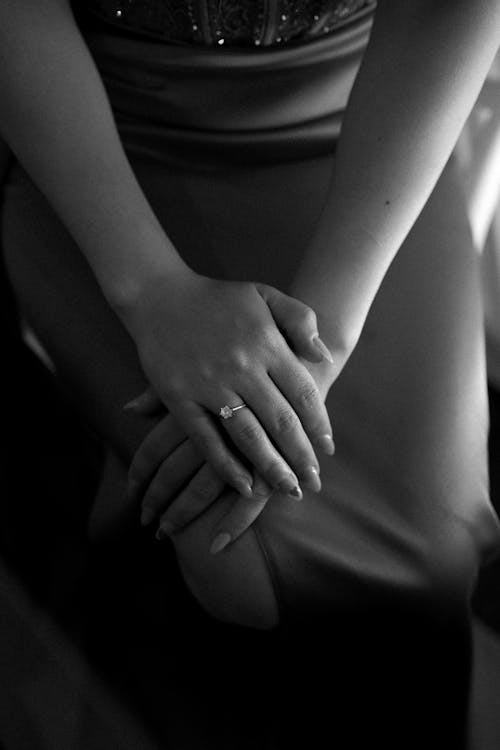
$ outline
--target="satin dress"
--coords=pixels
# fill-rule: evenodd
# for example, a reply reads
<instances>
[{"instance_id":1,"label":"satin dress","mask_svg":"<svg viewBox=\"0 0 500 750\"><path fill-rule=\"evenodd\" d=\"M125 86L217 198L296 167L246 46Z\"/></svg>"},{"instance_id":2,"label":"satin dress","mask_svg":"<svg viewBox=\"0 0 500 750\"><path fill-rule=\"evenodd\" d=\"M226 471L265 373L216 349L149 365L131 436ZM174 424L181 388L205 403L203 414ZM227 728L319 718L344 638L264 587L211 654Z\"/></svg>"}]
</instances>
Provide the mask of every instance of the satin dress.
<instances>
[{"instance_id":1,"label":"satin dress","mask_svg":"<svg viewBox=\"0 0 500 750\"><path fill-rule=\"evenodd\" d=\"M220 556L208 555L210 531L233 498L229 491L175 539L176 559L196 607L209 614L194 646L190 686L211 709L199 747L207 747L220 706L195 664L235 664L222 690L224 706L257 701L249 731L239 729L237 748L315 746L326 731L334 748L341 734L351 738L340 747L362 747L373 737L390 747L465 746L469 664L469 599L480 564L499 548L499 525L488 496L487 448L488 422L483 321L479 263L472 243L457 168L452 158L380 287L356 349L327 399L337 447L335 457L321 457L322 493L305 493L302 504L274 496L256 523ZM74 4L78 21L107 89L122 141L143 190L178 251L195 270L213 277L264 281L286 291L323 209L346 103L369 37L375 6L364 2L242 3L95 2ZM95 544L117 544L134 557L154 555L144 566L160 590L171 561L166 551L145 552L154 543L137 532L137 509L128 507L122 497L128 463L151 422L123 415L121 406L144 388L144 380L132 342L108 306L79 249L22 168L15 163L5 186L2 219L6 266L21 309L78 407L108 449L108 459L89 525ZM219 726L216 745L235 746Z\"/></svg>"}]
</instances>

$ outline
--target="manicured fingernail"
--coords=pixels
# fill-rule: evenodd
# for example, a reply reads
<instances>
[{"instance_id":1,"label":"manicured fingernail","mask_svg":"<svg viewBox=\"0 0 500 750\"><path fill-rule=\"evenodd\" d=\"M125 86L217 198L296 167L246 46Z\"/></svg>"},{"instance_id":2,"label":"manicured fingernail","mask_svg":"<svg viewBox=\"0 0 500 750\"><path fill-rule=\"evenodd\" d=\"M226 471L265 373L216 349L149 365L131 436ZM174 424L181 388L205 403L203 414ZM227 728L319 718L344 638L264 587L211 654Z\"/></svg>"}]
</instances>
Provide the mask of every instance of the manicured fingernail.
<instances>
[{"instance_id":1,"label":"manicured fingernail","mask_svg":"<svg viewBox=\"0 0 500 750\"><path fill-rule=\"evenodd\" d=\"M142 526L146 526L154 520L156 514L155 513L152 509L148 508L144 508L141 513L140 520L140 522Z\"/></svg>"},{"instance_id":2,"label":"manicured fingernail","mask_svg":"<svg viewBox=\"0 0 500 750\"><path fill-rule=\"evenodd\" d=\"M314 490L312 491L320 492L322 487L321 482L317 468L314 466L310 466L302 473L301 480L303 483L308 485Z\"/></svg>"},{"instance_id":3,"label":"manicured fingernail","mask_svg":"<svg viewBox=\"0 0 500 750\"><path fill-rule=\"evenodd\" d=\"M122 408L123 411L127 411L136 409L138 405L138 400L139 399L135 398L125 404Z\"/></svg>"},{"instance_id":4,"label":"manicured fingernail","mask_svg":"<svg viewBox=\"0 0 500 750\"><path fill-rule=\"evenodd\" d=\"M317 333L312 339L313 343L321 355L323 359L327 361L332 364L334 364L333 358L329 350L321 339Z\"/></svg>"},{"instance_id":5,"label":"manicured fingernail","mask_svg":"<svg viewBox=\"0 0 500 750\"><path fill-rule=\"evenodd\" d=\"M210 553L214 555L218 553L224 549L230 542L231 538L230 534L224 532L217 535L214 539L210 548Z\"/></svg>"},{"instance_id":6,"label":"manicured fingernail","mask_svg":"<svg viewBox=\"0 0 500 750\"><path fill-rule=\"evenodd\" d=\"M299 486L297 485L291 490L290 490L288 494L297 500L301 500L303 499L303 495L301 490Z\"/></svg>"},{"instance_id":7,"label":"manicured fingernail","mask_svg":"<svg viewBox=\"0 0 500 750\"><path fill-rule=\"evenodd\" d=\"M289 493L297 487L297 479L293 475L289 475L289 476L281 479L278 483L278 487L282 493Z\"/></svg>"},{"instance_id":8,"label":"manicured fingernail","mask_svg":"<svg viewBox=\"0 0 500 750\"><path fill-rule=\"evenodd\" d=\"M249 499L253 497L253 492L251 483L246 480L240 480L237 484L237 491L244 497Z\"/></svg>"},{"instance_id":9,"label":"manicured fingernail","mask_svg":"<svg viewBox=\"0 0 500 750\"><path fill-rule=\"evenodd\" d=\"M165 539L170 538L175 531L175 527L169 522L164 520L158 530L156 534L156 539L160 540L160 541Z\"/></svg>"},{"instance_id":10,"label":"manicured fingernail","mask_svg":"<svg viewBox=\"0 0 500 750\"><path fill-rule=\"evenodd\" d=\"M332 456L335 452L335 446L333 440L331 436L327 434L320 437L317 441L317 444L325 454Z\"/></svg>"}]
</instances>

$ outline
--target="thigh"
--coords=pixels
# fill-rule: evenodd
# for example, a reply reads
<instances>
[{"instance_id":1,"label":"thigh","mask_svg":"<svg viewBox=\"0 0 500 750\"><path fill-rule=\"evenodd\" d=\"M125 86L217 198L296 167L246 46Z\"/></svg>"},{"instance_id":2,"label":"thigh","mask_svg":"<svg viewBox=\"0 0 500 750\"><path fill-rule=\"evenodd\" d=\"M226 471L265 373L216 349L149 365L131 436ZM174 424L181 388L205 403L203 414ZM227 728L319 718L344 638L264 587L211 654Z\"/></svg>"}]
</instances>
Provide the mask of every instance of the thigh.
<instances>
[{"instance_id":1,"label":"thigh","mask_svg":"<svg viewBox=\"0 0 500 750\"><path fill-rule=\"evenodd\" d=\"M63 380L74 393L84 413L123 460L128 461L146 427L134 425L120 410L122 405L145 385L133 342L105 300L83 255L39 191L19 165L13 165L5 187L2 214L2 242L7 271L21 309L47 348ZM196 271L216 277L264 281L284 287L296 268L321 210L331 169L331 159L318 159L307 162L266 167L228 169L217 172L190 172L149 162L134 161L133 166L143 189L161 223L183 257Z\"/></svg>"},{"instance_id":2,"label":"thigh","mask_svg":"<svg viewBox=\"0 0 500 750\"><path fill-rule=\"evenodd\" d=\"M152 421L123 413L122 406L146 386L132 340L106 302L85 259L42 195L19 166L13 167L6 187L2 218L4 251L7 271L21 309L55 363L58 375L80 413L108 446L108 459L92 516L94 536L102 538L138 522L138 509L129 507L124 494L127 467L143 436L152 428ZM246 278L276 276L292 264L276 262L280 254L269 250L277 245L279 233L276 226L272 234L265 231L283 210L286 200L279 187L288 184L298 200L295 176L301 168L284 166L280 175L271 169L234 171L220 176L174 174L147 164L134 165L144 189L163 225L189 263L198 271L221 277ZM188 585L202 605L217 617L258 627L267 627L277 621L276 600L264 551L252 529L222 558L209 555L212 530L234 497L228 492L175 541L179 560ZM291 258L302 246L307 227L319 209L317 202L304 200L304 221L294 220L301 227L290 250ZM269 195L269 207L261 213L258 199ZM291 230L280 238L286 243ZM311 164L313 174L317 173L317 164Z\"/></svg>"},{"instance_id":3,"label":"thigh","mask_svg":"<svg viewBox=\"0 0 500 750\"><path fill-rule=\"evenodd\" d=\"M406 722L417 721L424 735L438 721L445 737L454 711L463 719L467 686L467 597L480 559L497 540L496 519L489 505L486 466L487 423L481 310L476 259L472 252L453 169L447 171L383 283L356 351L327 401L339 446L336 457L322 459L323 492L318 496L306 492L303 504L273 500L257 524L224 554L214 558L207 553L212 529L232 495L226 495L176 539L176 552L189 586L203 606L218 618L262 628L277 622L277 606L283 621L293 624L290 641L282 641L278 705L288 747L298 746L325 730L338 737L335 727L359 726L359 736L374 733L398 747L398 735L386 706L394 705ZM132 341L106 303L83 257L37 190L17 167L7 185L3 219L3 236L8 272L23 311L48 349L72 398L112 451L112 477L100 500L114 512L106 514L108 527L128 511L121 494L127 463L151 423L122 414L122 405L145 385ZM259 278L284 288L305 249L324 200L332 160L275 169L236 170L226 174L167 174L161 169L137 163L136 171L164 226L188 261L202 272L222 277ZM313 686L325 672L332 682L328 695ZM449 700L436 703L452 684ZM453 663L455 683L446 674ZM224 650L225 663L234 656Z\"/></svg>"},{"instance_id":4,"label":"thigh","mask_svg":"<svg viewBox=\"0 0 500 750\"><path fill-rule=\"evenodd\" d=\"M326 400L336 436L337 455L321 458L322 492L293 507L271 502L258 523L276 579L284 610L299 616L335 614L369 603L376 609L397 599L412 606L465 614L468 598L481 562L499 546L498 521L489 500L487 457L488 420L483 325L478 258L473 247L455 165L451 162L391 267L374 302L356 350Z\"/></svg>"},{"instance_id":5,"label":"thigh","mask_svg":"<svg viewBox=\"0 0 500 750\"><path fill-rule=\"evenodd\" d=\"M481 556L497 541L497 521L489 503L486 458L487 426L483 330L476 257L471 244L453 164L445 172L427 206L391 268L377 296L356 351L327 400L339 447L336 457L322 459L323 492L318 496L308 493L302 505L273 500L254 528L218 560L207 554L210 532L231 496L227 494L178 538L177 551L190 585L208 608L219 595L234 613L215 604L213 611L238 621L277 598L285 615L339 610L371 598L375 603L397 591L400 598L423 595L436 602L443 594L464 604ZM113 451L111 491L101 495L111 521L129 510L115 488L122 486L125 468L149 423L123 414L121 406L145 385L132 341L107 305L84 258L34 186L17 167L7 187L3 223L7 267L22 308L45 343L73 397ZM284 289L307 246L324 201L332 163L330 158L281 165L195 173L139 162L134 165L143 187L164 227L188 262L200 272L227 278L263 279ZM256 574L246 596L241 577L251 571Z\"/></svg>"}]
</instances>

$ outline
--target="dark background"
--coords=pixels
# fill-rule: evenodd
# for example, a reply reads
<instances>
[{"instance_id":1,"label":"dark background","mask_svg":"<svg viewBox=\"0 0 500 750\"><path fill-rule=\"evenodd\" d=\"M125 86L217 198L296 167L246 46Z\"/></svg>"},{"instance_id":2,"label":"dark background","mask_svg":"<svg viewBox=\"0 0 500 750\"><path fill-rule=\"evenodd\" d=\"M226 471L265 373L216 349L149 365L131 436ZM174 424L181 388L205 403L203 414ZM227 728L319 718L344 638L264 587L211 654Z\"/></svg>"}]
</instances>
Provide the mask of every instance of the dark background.
<instances>
[{"instance_id":1,"label":"dark background","mask_svg":"<svg viewBox=\"0 0 500 750\"><path fill-rule=\"evenodd\" d=\"M85 532L88 513L99 478L102 457L99 443L80 421L51 374L23 342L14 305L6 280L1 276L4 394L1 403L3 442L0 461L1 508L0 523L0 746L3 750L95 750L113 748L199 750L205 736L215 736L214 748L254 749L251 722L244 738L211 727L209 700L205 716L197 707L195 724L191 712L193 685L206 695L216 684L209 679L199 687L200 660L215 642L211 622L185 592L168 545L155 546L144 535L144 550L153 567L158 554L158 580L141 580L145 569L117 542L101 549L89 547ZM479 750L493 750L500 746L495 711L500 715L500 650L489 635L500 634L500 558L481 571L473 602L475 620L487 626L486 660L491 662L499 684L493 684L489 673L484 677L483 696ZM500 394L490 389L491 415L490 462L493 503L500 509ZM170 652L192 641L199 643L192 660L183 667L186 677L165 691ZM154 592L166 588L172 617L165 636L160 603L155 611ZM261 647L258 634L246 653L247 668L251 668L252 649ZM168 703L168 729L161 725L162 700ZM165 558L171 556L170 572L165 579ZM127 598L134 589L136 598L129 608ZM139 635L140 645L131 644L131 634ZM155 652L164 637L165 651ZM226 704L236 698L225 692ZM136 600L142 591L145 603Z\"/></svg>"}]
</instances>

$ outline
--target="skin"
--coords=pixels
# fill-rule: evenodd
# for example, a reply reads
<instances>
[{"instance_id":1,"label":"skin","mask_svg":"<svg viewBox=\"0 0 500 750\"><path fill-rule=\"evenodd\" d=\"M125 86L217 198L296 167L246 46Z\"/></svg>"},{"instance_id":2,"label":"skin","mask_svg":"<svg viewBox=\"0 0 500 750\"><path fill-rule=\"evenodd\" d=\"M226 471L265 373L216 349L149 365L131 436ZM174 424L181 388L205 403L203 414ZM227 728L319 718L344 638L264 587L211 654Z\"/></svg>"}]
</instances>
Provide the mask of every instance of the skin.
<instances>
[{"instance_id":1,"label":"skin","mask_svg":"<svg viewBox=\"0 0 500 750\"><path fill-rule=\"evenodd\" d=\"M312 340L317 331L315 316L307 306L276 291L266 299L254 283L223 282L198 275L187 266L165 234L141 190L121 145L102 81L72 15L69 0L4 0L0 5L0 133L59 216L90 265L107 300L135 342L143 370L164 403L220 477L244 495L251 496L252 476L231 447L234 443L271 486L300 496L299 480L306 479L318 463L313 445L332 432L328 415L313 378L291 350L284 336L289 321L301 317L302 325L293 325L294 345L316 361L322 359ZM237 423L223 423L230 440L224 440L213 418L223 404L235 405L244 401L248 406ZM200 331L200 310L205 326ZM225 336L219 336L223 319Z\"/></svg>"},{"instance_id":2,"label":"skin","mask_svg":"<svg viewBox=\"0 0 500 750\"><path fill-rule=\"evenodd\" d=\"M303 301L305 310L292 345L297 352L293 381L279 386L297 397L289 399L295 415L296 441L312 467L313 455L300 430L307 419L300 409L300 395L308 392L316 420L308 435L313 444L328 422L321 404L354 348L375 295L390 264L425 203L443 169L476 98L500 43L500 8L496 0L380 0L373 33L346 112L330 191L316 234L289 290L293 299ZM148 336L153 323L177 312L148 303L152 296L157 299L180 287L193 299L202 291L207 309L214 303L215 281L197 278L186 268L161 230L136 183L118 141L104 92L64 0L47 0L42 9L34 0L9 1L0 4L0 91L4 108L0 125L4 137L55 208L88 259L106 297L136 341L146 375L163 402L221 477L244 492L240 478L249 476L236 456L229 456L207 421L198 433L193 425L202 417L192 394L197 390L196 371L220 374L227 348L211 361L196 362L188 389L183 392L168 379L169 361L156 358L157 350L171 346L171 356L182 356L164 327L156 339ZM285 325L295 307L283 299L275 310L252 285L243 289L249 304L241 311L245 320L258 320L256 340L247 329L244 339L247 359L259 351L260 375L292 361L275 329L272 341L282 353L278 363L271 357L272 346L259 350L261 339L269 334L269 311ZM264 402L265 386L257 381L246 392L251 375L242 373L242 349L235 344L231 353L239 369L239 380L230 382L221 399L206 391L204 404L209 410L235 395ZM314 333L310 325L312 308L335 365L304 364L302 332ZM245 444L245 454L273 488L277 458L263 442L266 434L254 430L252 447L262 450L263 461ZM261 423L272 435L272 419L261 406ZM282 476L305 466L292 462L281 464ZM249 436L251 409L239 413ZM213 534L228 533L223 519L216 526ZM196 341L186 337L186 347L196 354ZM67 104L66 118L60 118L60 100ZM72 76L79 77L78 94L71 84ZM210 443L217 445L217 453L207 455ZM281 425L294 419L289 410ZM51 46L39 42L51 38ZM227 285L228 301L233 292Z\"/></svg>"},{"instance_id":3,"label":"skin","mask_svg":"<svg viewBox=\"0 0 500 750\"><path fill-rule=\"evenodd\" d=\"M354 348L369 308L389 266L425 204L452 151L477 97L500 44L500 6L492 0L393 1L381 0L369 45L353 89L345 117L329 196L313 241L291 286L291 292L307 303L313 301L322 332L336 359L346 360Z\"/></svg>"},{"instance_id":4,"label":"skin","mask_svg":"<svg viewBox=\"0 0 500 750\"><path fill-rule=\"evenodd\" d=\"M494 0L418 0L380 0L370 41L350 98L336 155L335 170L322 217L307 253L288 292L314 307L322 334L336 365L329 369L310 366L319 388L325 396L355 348L372 302L388 268L427 200L451 153L482 86L500 44L500 5ZM223 518L213 534L234 533L234 527ZM168 507L168 494L163 507Z\"/></svg>"},{"instance_id":5,"label":"skin","mask_svg":"<svg viewBox=\"0 0 500 750\"><path fill-rule=\"evenodd\" d=\"M128 478L128 502L135 504L142 500L141 524L146 525L158 519L157 539L173 538L214 504L225 491L226 485L185 436L172 415L167 413L162 416L155 427L145 438L136 452L130 467ZM211 552L217 554L243 535L260 514L271 497L276 493L258 473L254 475L253 498L237 497L226 512L222 514L212 535ZM127 405L128 409L138 415L147 416L164 413L163 405L153 389L149 389ZM304 362L317 382L322 398L326 399L332 366L327 362L312 364ZM306 485L315 491L321 491L321 481L318 474Z\"/></svg>"}]
</instances>

